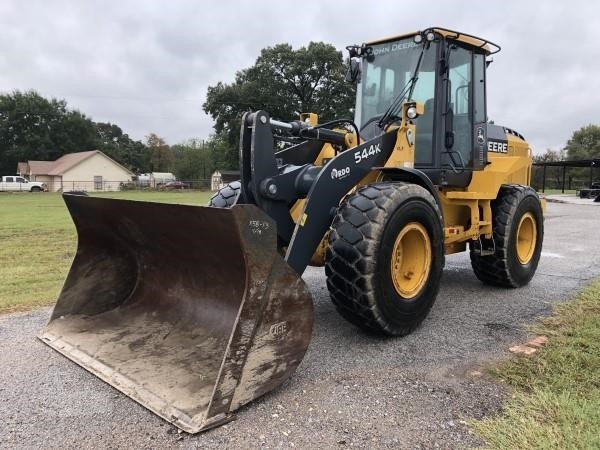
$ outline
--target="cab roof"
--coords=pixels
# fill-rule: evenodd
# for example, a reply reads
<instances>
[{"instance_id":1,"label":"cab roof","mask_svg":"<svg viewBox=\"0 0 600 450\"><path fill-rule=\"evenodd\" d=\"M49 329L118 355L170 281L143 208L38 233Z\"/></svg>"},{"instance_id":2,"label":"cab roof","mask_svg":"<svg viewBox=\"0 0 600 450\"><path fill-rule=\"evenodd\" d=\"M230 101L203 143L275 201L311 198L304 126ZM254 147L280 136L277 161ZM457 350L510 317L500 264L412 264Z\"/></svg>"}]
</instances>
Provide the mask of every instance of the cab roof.
<instances>
[{"instance_id":1,"label":"cab roof","mask_svg":"<svg viewBox=\"0 0 600 450\"><path fill-rule=\"evenodd\" d=\"M448 39L458 41L471 47L483 49L486 54L489 55L499 52L501 48L500 46L488 40L468 34L440 27L431 27L424 30L376 40L367 43L367 45L374 45L394 41L421 34L423 35L432 30Z\"/></svg>"}]
</instances>

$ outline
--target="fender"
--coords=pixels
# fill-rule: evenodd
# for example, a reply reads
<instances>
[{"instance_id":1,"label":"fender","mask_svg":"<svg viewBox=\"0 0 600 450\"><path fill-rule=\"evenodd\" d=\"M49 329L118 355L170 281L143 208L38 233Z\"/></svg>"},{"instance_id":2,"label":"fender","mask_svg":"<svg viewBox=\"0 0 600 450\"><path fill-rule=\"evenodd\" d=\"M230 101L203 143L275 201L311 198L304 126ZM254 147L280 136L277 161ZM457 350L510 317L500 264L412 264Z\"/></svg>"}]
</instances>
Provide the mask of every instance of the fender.
<instances>
[{"instance_id":1,"label":"fender","mask_svg":"<svg viewBox=\"0 0 600 450\"><path fill-rule=\"evenodd\" d=\"M404 181L413 183L421 186L428 190L434 198L440 210L441 214L442 223L444 223L443 218L443 211L439 195L438 190L431 180L426 174L419 170L414 168L386 167L373 168L390 177L393 181Z\"/></svg>"}]
</instances>

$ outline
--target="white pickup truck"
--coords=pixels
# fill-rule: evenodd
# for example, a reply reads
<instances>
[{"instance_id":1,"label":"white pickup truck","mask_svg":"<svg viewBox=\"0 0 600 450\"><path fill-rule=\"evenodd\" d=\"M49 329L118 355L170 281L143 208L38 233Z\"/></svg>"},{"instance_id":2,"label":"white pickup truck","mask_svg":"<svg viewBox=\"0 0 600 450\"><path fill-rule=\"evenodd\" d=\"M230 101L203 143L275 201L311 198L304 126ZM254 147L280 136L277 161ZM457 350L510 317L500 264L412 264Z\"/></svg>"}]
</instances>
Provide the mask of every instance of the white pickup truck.
<instances>
[{"instance_id":1,"label":"white pickup truck","mask_svg":"<svg viewBox=\"0 0 600 450\"><path fill-rule=\"evenodd\" d=\"M38 192L47 190L46 184L39 182L32 182L22 177L18 176L2 176L0 179L0 191L17 191Z\"/></svg>"}]
</instances>

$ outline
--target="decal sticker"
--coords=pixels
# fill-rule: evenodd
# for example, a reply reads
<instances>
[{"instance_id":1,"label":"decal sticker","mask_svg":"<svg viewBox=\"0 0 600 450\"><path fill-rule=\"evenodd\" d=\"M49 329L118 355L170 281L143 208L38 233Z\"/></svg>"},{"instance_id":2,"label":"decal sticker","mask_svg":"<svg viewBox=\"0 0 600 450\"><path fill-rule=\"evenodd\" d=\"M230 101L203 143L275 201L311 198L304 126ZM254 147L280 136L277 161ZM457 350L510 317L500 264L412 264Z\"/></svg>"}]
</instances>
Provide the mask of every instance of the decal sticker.
<instances>
[{"instance_id":1,"label":"decal sticker","mask_svg":"<svg viewBox=\"0 0 600 450\"><path fill-rule=\"evenodd\" d=\"M508 142L506 141L500 141L488 140L488 142L487 146L488 152L499 153L508 153Z\"/></svg>"},{"instance_id":2,"label":"decal sticker","mask_svg":"<svg viewBox=\"0 0 600 450\"><path fill-rule=\"evenodd\" d=\"M364 147L363 151L359 150L354 153L355 164L359 164L363 161L381 152L380 143L376 144L371 144L368 149Z\"/></svg>"},{"instance_id":3,"label":"decal sticker","mask_svg":"<svg viewBox=\"0 0 600 450\"><path fill-rule=\"evenodd\" d=\"M485 141L485 135L482 127L478 127L476 131L476 138L477 142L479 145L483 145Z\"/></svg>"},{"instance_id":4,"label":"decal sticker","mask_svg":"<svg viewBox=\"0 0 600 450\"><path fill-rule=\"evenodd\" d=\"M331 172L331 178L339 180L344 178L350 175L350 169L351 168L347 167L346 168L340 169L333 168Z\"/></svg>"},{"instance_id":5,"label":"decal sticker","mask_svg":"<svg viewBox=\"0 0 600 450\"><path fill-rule=\"evenodd\" d=\"M411 40L406 42L397 42L392 44L385 47L379 47L373 48L373 52L374 56L385 54L392 52L407 50L418 46L418 44Z\"/></svg>"}]
</instances>

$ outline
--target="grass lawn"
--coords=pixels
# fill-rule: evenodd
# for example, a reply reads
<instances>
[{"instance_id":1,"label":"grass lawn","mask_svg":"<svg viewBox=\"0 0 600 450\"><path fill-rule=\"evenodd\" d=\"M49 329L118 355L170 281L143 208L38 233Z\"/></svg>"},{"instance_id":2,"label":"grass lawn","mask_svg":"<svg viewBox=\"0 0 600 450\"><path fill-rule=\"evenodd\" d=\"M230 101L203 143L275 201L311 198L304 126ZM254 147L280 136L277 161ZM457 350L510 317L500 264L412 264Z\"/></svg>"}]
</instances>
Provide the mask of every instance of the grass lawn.
<instances>
[{"instance_id":1,"label":"grass lawn","mask_svg":"<svg viewBox=\"0 0 600 450\"><path fill-rule=\"evenodd\" d=\"M5 312L29 309L37 306L53 304L57 298L76 250L76 232L68 212L60 195L53 193L0 193L0 312ZM196 191L124 191L94 194L100 196L145 201L199 205L206 205L211 193Z\"/></svg>"},{"instance_id":2,"label":"grass lawn","mask_svg":"<svg viewBox=\"0 0 600 450\"><path fill-rule=\"evenodd\" d=\"M472 424L475 431L487 441L489 448L502 449L600 449L600 279L597 279L570 302L557 307L553 315L534 328L537 334L549 336L548 344L532 356L519 356L493 370L494 375L514 388L514 394L507 402L501 416Z\"/></svg>"}]
</instances>

